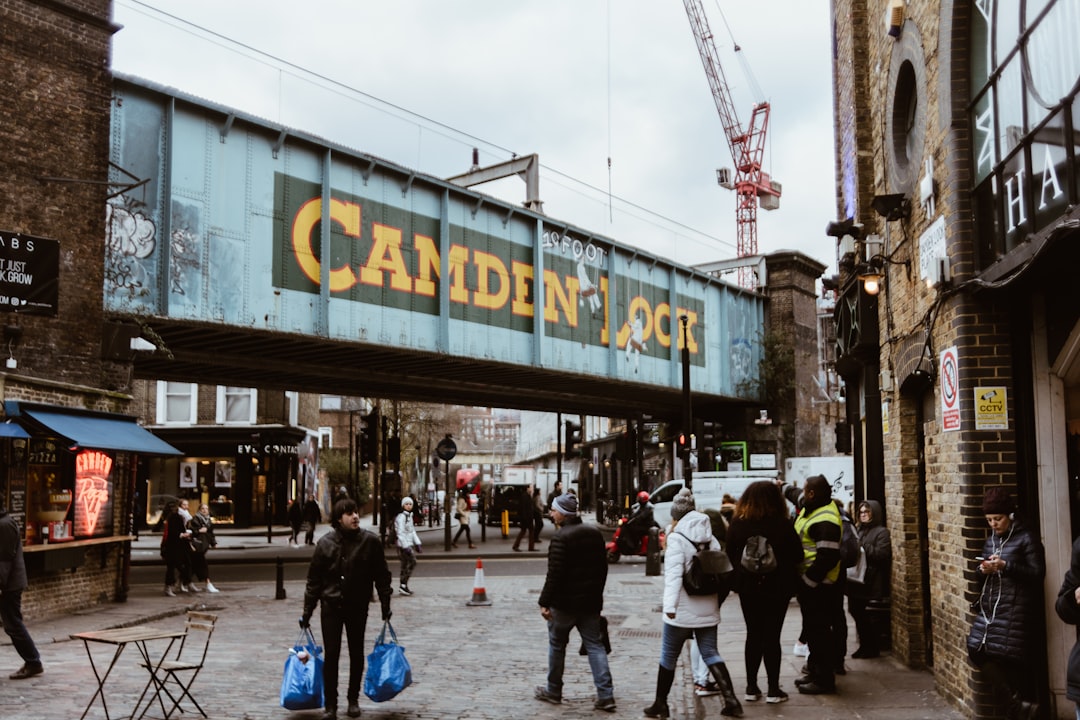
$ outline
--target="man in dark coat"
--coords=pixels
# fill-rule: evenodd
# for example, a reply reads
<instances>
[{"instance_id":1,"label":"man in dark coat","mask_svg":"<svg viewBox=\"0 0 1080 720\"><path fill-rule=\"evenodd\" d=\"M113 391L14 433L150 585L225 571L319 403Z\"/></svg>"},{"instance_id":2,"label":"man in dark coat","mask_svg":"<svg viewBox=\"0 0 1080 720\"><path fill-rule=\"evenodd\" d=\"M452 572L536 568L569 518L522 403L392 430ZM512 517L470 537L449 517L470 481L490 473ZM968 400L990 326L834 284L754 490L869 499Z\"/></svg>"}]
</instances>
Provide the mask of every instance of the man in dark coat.
<instances>
[{"instance_id":1,"label":"man in dark coat","mask_svg":"<svg viewBox=\"0 0 1080 720\"><path fill-rule=\"evenodd\" d=\"M4 630L11 639L13 646L24 661L23 667L10 675L10 679L23 679L42 674L43 668L39 653L23 622L21 610L21 598L23 590L27 587L27 577L23 558L21 534L17 522L6 510L0 510L0 619Z\"/></svg>"},{"instance_id":2,"label":"man in dark coat","mask_svg":"<svg viewBox=\"0 0 1080 720\"><path fill-rule=\"evenodd\" d=\"M1067 671L1067 688L1066 697L1076 703L1078 717L1080 717L1080 537L1073 542L1070 568L1066 573L1055 604L1056 612L1063 622L1077 626L1076 641L1069 655Z\"/></svg>"},{"instance_id":3,"label":"man in dark coat","mask_svg":"<svg viewBox=\"0 0 1080 720\"><path fill-rule=\"evenodd\" d=\"M521 551L520 545L523 538L527 538L529 551L535 551L535 538L533 531L536 511L533 497L534 487L530 485L522 490L519 496L518 511L518 518L520 526L520 531L512 547L514 551Z\"/></svg>"},{"instance_id":4,"label":"man in dark coat","mask_svg":"<svg viewBox=\"0 0 1080 720\"><path fill-rule=\"evenodd\" d=\"M536 699L555 704L561 704L565 655L570 632L574 627L578 629L585 647L597 692L596 709L611 712L616 710L612 679L602 638L601 615L608 568L603 536L594 525L584 525L579 515L576 495L565 494L554 498L551 508L552 519L559 528L550 541L547 574L539 599L542 617L547 621L550 647L547 683L534 689Z\"/></svg>"},{"instance_id":5,"label":"man in dark coat","mask_svg":"<svg viewBox=\"0 0 1080 720\"><path fill-rule=\"evenodd\" d=\"M380 539L374 534L360 528L360 517L355 501L347 498L336 502L332 511L332 530L321 537L313 553L306 583L301 627L307 627L317 604L321 606L320 616L325 654L323 669L325 708L324 720L336 720L338 699L338 672L343 629L347 635L349 654L349 678L347 690L348 717L359 717L361 712L358 702L364 670L364 635L373 585L380 601L383 620L390 620L391 576Z\"/></svg>"},{"instance_id":6,"label":"man in dark coat","mask_svg":"<svg viewBox=\"0 0 1080 720\"><path fill-rule=\"evenodd\" d=\"M307 528L305 536L305 543L308 545L315 545L314 539L315 529L318 523L321 519L321 510L313 494L309 494L308 498L303 507L303 519L307 524Z\"/></svg>"}]
</instances>

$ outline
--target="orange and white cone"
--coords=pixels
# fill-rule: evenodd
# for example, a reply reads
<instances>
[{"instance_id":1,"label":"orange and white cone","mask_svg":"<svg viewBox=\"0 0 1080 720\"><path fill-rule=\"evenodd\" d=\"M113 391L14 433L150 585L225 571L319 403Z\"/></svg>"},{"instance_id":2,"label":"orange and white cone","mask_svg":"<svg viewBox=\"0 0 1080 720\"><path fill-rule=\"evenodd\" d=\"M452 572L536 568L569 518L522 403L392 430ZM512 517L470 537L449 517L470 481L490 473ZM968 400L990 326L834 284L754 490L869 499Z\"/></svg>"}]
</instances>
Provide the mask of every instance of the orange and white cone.
<instances>
[{"instance_id":1,"label":"orange and white cone","mask_svg":"<svg viewBox=\"0 0 1080 720\"><path fill-rule=\"evenodd\" d=\"M474 586L471 600L467 602L467 606L491 606L492 602L487 597L485 588L484 575L482 560L478 558L474 578Z\"/></svg>"}]
</instances>

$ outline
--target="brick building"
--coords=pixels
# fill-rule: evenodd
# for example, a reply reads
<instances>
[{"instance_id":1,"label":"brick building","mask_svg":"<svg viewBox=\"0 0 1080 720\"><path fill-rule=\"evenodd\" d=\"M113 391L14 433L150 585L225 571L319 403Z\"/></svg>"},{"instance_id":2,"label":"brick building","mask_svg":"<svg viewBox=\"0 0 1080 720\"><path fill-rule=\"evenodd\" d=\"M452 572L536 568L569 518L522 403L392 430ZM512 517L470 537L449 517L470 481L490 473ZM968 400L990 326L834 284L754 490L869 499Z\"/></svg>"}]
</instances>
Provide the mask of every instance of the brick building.
<instances>
[{"instance_id":1,"label":"brick building","mask_svg":"<svg viewBox=\"0 0 1080 720\"><path fill-rule=\"evenodd\" d=\"M122 597L135 461L142 450L172 452L128 418L129 363L104 357L102 292L106 196L117 189L107 185L111 88L109 53L113 32L110 0L3 0L0 6L0 144L0 250L5 266L0 314L6 358L0 384L6 418L1 445L0 497L24 528L30 588L24 595L24 612L32 618ZM27 272L16 279L6 270L26 268ZM74 427L86 424L88 435Z\"/></svg>"},{"instance_id":2,"label":"brick building","mask_svg":"<svg viewBox=\"0 0 1080 720\"><path fill-rule=\"evenodd\" d=\"M860 476L859 494L883 502L893 541L893 653L905 664L932 669L940 692L973 718L1001 717L1005 708L984 676L967 658L965 643L981 587L974 560L989 532L980 504L987 485L1005 485L1017 500L1019 516L1041 537L1047 554L1041 617L1031 619L1044 653L1029 662L1045 717L1074 717L1072 703L1064 699L1066 661L1073 633L1059 622L1052 608L1080 522L1080 465L1077 339L1079 335L1077 285L1070 277L1080 233L1077 136L1080 56L1068 31L1080 27L1076 2L926 2L833 0L837 213L827 232L837 238L841 282L837 313L838 368L847 383L847 409Z\"/></svg>"}]
</instances>

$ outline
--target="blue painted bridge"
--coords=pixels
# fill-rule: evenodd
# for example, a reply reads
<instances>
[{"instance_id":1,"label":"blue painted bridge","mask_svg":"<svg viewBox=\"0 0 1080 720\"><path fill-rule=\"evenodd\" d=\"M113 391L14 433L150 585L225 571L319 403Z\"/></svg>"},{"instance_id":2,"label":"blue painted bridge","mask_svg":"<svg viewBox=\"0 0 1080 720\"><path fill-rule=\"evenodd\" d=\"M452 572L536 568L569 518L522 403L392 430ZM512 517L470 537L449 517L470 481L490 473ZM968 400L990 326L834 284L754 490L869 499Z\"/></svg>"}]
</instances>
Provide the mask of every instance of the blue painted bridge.
<instances>
[{"instance_id":1,"label":"blue painted bridge","mask_svg":"<svg viewBox=\"0 0 1080 720\"><path fill-rule=\"evenodd\" d=\"M106 312L124 328L152 339L160 349L136 357L136 373L141 377L596 414L626 417L639 412L678 416L682 386L680 317L685 316L695 408L753 401L766 302L762 296L551 218L369 155L132 78L117 77L111 143L112 180L133 187L110 200L104 297Z\"/></svg>"}]
</instances>

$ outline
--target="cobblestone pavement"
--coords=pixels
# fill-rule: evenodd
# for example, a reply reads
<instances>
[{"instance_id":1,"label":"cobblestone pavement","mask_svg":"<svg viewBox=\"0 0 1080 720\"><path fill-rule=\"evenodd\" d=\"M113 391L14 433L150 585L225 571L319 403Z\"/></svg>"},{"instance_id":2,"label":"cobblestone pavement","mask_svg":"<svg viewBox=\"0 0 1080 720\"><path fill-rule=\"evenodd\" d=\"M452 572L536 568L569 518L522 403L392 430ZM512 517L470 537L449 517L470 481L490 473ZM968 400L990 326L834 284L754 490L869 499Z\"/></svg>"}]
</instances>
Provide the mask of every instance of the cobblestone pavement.
<instances>
[{"instance_id":1,"label":"cobblestone pavement","mask_svg":"<svg viewBox=\"0 0 1080 720\"><path fill-rule=\"evenodd\" d=\"M491 607L468 607L475 579L427 577L420 573L410 583L414 597L394 595L392 623L413 667L414 684L391 702L375 704L361 697L364 718L438 718L480 720L529 717L541 720L612 717L591 708L595 695L586 658L568 651L563 705L553 706L533 700L533 688L546 680L546 628L535 603L543 578L530 576L487 577L484 584ZM30 625L47 672L30 680L12 681L5 676L20 663L6 636L0 637L0 718L7 720L70 720L80 717L96 686L82 642L69 640L70 633L148 622L164 627L181 627L185 609L195 606L220 615L205 668L193 690L212 720L315 720L319 712L288 712L277 705L283 661L295 638L302 601L303 583L285 583L287 599L276 600L274 583L234 583L218 581L222 593L165 598L156 585L134 587L126 603L111 603ZM947 706L934 690L931 674L909 670L890 658L848 661L849 675L839 679L840 694L833 696L800 696L792 684L805 660L785 653L782 682L792 699L779 705L744 703L746 718L837 718L958 720L963 716ZM610 623L613 650L610 657L618 709L613 717L640 717L653 696L662 622L660 608L662 577L647 577L642 573L610 576L604 609ZM138 664L134 647L126 649L107 684L110 716L125 716L147 677ZM671 702L674 718L719 717L720 698L694 698L688 650L684 650ZM745 685L742 650L745 634L736 598L726 601L719 643L739 692ZM789 652L799 629L798 607L792 603L784 633L784 648ZM376 609L368 624L365 652L369 652L380 627ZM108 663L109 647L94 648L99 667ZM86 717L105 718L103 710L96 705ZM496 556L484 559L487 565L505 561ZM189 707L186 718L200 717Z\"/></svg>"}]
</instances>

